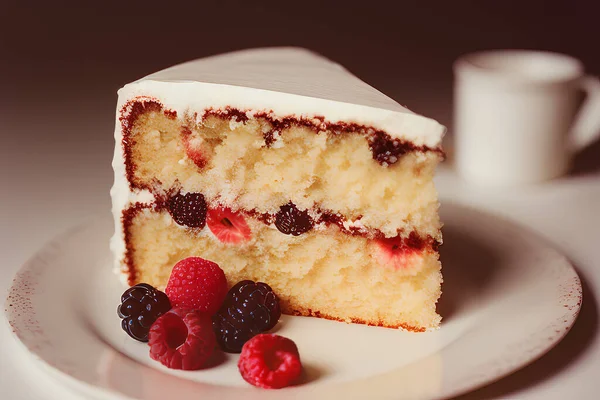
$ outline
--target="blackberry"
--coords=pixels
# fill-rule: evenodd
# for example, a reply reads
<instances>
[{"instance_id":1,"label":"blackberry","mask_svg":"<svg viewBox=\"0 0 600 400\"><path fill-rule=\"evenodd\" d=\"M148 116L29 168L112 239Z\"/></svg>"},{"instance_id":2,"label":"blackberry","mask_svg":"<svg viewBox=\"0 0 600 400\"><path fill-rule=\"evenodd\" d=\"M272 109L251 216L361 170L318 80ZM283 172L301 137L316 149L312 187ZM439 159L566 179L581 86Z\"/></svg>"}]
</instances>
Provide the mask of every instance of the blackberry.
<instances>
[{"instance_id":1,"label":"blackberry","mask_svg":"<svg viewBox=\"0 0 600 400\"><path fill-rule=\"evenodd\" d=\"M239 353L247 341L258 334L272 329L278 321L281 315L279 300L269 285L265 283L245 280L238 283L230 289L220 310L213 317L213 327L219 344L223 351L234 353Z\"/></svg>"},{"instance_id":2,"label":"blackberry","mask_svg":"<svg viewBox=\"0 0 600 400\"><path fill-rule=\"evenodd\" d=\"M206 223L207 205L204 196L200 193L189 193L183 194L179 193L168 199L168 211L177 224L193 228L198 228L203 229Z\"/></svg>"},{"instance_id":3,"label":"blackberry","mask_svg":"<svg viewBox=\"0 0 600 400\"><path fill-rule=\"evenodd\" d=\"M276 214L275 225L279 231L285 234L296 236L298 236L312 229L313 225L313 221L312 219L306 210L302 211L297 208L296 205L291 202L280 207L280 211Z\"/></svg>"},{"instance_id":4,"label":"blackberry","mask_svg":"<svg viewBox=\"0 0 600 400\"><path fill-rule=\"evenodd\" d=\"M369 146L373 157L379 164L386 166L394 164L406 153L414 149L414 145L408 142L403 142L397 139L393 139L387 134L381 131L376 131L369 136L368 139Z\"/></svg>"},{"instance_id":5,"label":"blackberry","mask_svg":"<svg viewBox=\"0 0 600 400\"><path fill-rule=\"evenodd\" d=\"M143 342L147 342L150 328L157 318L171 309L171 304L166 294L145 283L140 283L126 290L121 297L121 304L117 307L117 312L122 321L121 325L123 330L131 337L136 340Z\"/></svg>"}]
</instances>

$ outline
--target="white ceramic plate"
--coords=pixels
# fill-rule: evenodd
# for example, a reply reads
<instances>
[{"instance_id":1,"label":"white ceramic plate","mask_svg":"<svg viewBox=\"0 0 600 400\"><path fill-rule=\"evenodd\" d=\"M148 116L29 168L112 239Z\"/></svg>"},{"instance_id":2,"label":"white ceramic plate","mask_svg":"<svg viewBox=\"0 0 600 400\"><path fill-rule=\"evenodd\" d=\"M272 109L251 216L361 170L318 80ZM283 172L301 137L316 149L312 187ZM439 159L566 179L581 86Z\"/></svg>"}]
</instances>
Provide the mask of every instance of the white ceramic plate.
<instances>
[{"instance_id":1,"label":"white ceramic plate","mask_svg":"<svg viewBox=\"0 0 600 400\"><path fill-rule=\"evenodd\" d=\"M258 390L245 383L236 369L237 356L228 355L220 364L206 370L190 372L168 370L149 358L147 345L129 339L121 330L116 310L123 287L112 272L108 241L112 228L110 217L97 219L68 232L50 243L19 270L6 301L6 315L14 333L27 350L49 371L90 398L162 400L166 399L233 398L253 399L324 398L444 398L463 393L498 379L538 358L563 338L574 322L581 304L581 285L578 277L566 258L531 233L507 221L482 212L446 203L442 208L445 244L442 248L445 281L439 309L444 318L441 329L435 332L415 333L301 317L283 317L277 332L297 342L306 371L306 384L277 391Z\"/></svg>"}]
</instances>

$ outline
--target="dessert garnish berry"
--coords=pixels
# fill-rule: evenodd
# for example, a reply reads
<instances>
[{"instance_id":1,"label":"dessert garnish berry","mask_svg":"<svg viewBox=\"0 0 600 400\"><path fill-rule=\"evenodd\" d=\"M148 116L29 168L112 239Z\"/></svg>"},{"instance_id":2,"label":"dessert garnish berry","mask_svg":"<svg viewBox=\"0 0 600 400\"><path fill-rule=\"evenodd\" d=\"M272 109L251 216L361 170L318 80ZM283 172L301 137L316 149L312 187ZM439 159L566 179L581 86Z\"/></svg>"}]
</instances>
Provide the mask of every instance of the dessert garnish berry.
<instances>
[{"instance_id":1,"label":"dessert garnish berry","mask_svg":"<svg viewBox=\"0 0 600 400\"><path fill-rule=\"evenodd\" d=\"M203 195L199 193L190 193L183 194L179 193L171 197L168 201L168 211L177 224L193 228L198 228L202 229L206 223L207 206Z\"/></svg>"},{"instance_id":2,"label":"dessert garnish berry","mask_svg":"<svg viewBox=\"0 0 600 400\"><path fill-rule=\"evenodd\" d=\"M222 269L214 262L197 257L189 257L180 261L173 267L165 292L174 307L181 307L198 310L212 315L220 308L227 294L227 280Z\"/></svg>"},{"instance_id":3,"label":"dessert garnish berry","mask_svg":"<svg viewBox=\"0 0 600 400\"><path fill-rule=\"evenodd\" d=\"M275 334L259 334L248 341L243 347L238 364L238 368L244 380L255 386L268 389L277 389L298 383L302 373L302 366L297 346L292 340Z\"/></svg>"},{"instance_id":4,"label":"dessert garnish berry","mask_svg":"<svg viewBox=\"0 0 600 400\"><path fill-rule=\"evenodd\" d=\"M199 311L179 308L174 308L157 319L150 329L149 337L150 357L155 360L172 369L195 370L202 368L210 358L216 347L215 336L211 324L210 316Z\"/></svg>"},{"instance_id":5,"label":"dessert garnish berry","mask_svg":"<svg viewBox=\"0 0 600 400\"><path fill-rule=\"evenodd\" d=\"M233 286L229 291L221 309L212 318L217 341L224 352L239 353L246 342L257 334L268 331L275 326L281 316L281 312L278 298L269 285L265 283L248 280L244 280Z\"/></svg>"},{"instance_id":6,"label":"dessert garnish berry","mask_svg":"<svg viewBox=\"0 0 600 400\"><path fill-rule=\"evenodd\" d=\"M169 299L166 294L145 283L140 283L126 290L121 297L121 304L117 307L117 312L122 321L122 329L132 338L143 342L147 342L150 328L156 319L171 309L171 305Z\"/></svg>"},{"instance_id":7,"label":"dessert garnish berry","mask_svg":"<svg viewBox=\"0 0 600 400\"><path fill-rule=\"evenodd\" d=\"M241 243L247 241L251 238L251 231L244 217L239 213L234 212L230 209L225 207L219 207L208 210L207 222L208 226L211 231L220 242L232 244Z\"/></svg>"},{"instance_id":8,"label":"dessert garnish berry","mask_svg":"<svg viewBox=\"0 0 600 400\"><path fill-rule=\"evenodd\" d=\"M314 224L312 219L306 210L302 211L297 208L296 205L291 202L279 208L281 209L276 213L275 225L279 231L285 234L296 236L298 236L312 229Z\"/></svg>"}]
</instances>

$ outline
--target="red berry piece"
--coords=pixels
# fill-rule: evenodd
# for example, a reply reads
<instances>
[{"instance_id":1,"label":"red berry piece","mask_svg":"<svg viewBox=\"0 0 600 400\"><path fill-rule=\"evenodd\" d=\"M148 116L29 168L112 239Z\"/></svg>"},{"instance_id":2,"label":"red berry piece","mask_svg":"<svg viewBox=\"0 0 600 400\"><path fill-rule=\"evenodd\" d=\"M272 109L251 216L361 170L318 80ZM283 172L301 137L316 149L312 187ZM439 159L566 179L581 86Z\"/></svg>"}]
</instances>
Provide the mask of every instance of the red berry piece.
<instances>
[{"instance_id":1,"label":"red berry piece","mask_svg":"<svg viewBox=\"0 0 600 400\"><path fill-rule=\"evenodd\" d=\"M169 368L187 370L196 370L202 368L210 358L214 351L216 344L215 336L211 326L211 321L208 315L195 310L188 310L180 308L174 308L156 320L152 326L149 335L150 357Z\"/></svg>"},{"instance_id":2,"label":"red berry piece","mask_svg":"<svg viewBox=\"0 0 600 400\"><path fill-rule=\"evenodd\" d=\"M262 282L254 282L250 280L245 280L239 282L230 289L221 309L213 317L213 325L218 342L222 350L232 353L239 353L246 342L255 335L272 329L277 323L281 315L279 300L269 285Z\"/></svg>"},{"instance_id":3,"label":"red berry piece","mask_svg":"<svg viewBox=\"0 0 600 400\"><path fill-rule=\"evenodd\" d=\"M175 307L180 307L198 310L212 315L219 310L227 294L227 280L223 271L216 263L197 257L189 257L180 261L174 266L167 284L165 291L171 303Z\"/></svg>"},{"instance_id":4,"label":"red berry piece","mask_svg":"<svg viewBox=\"0 0 600 400\"><path fill-rule=\"evenodd\" d=\"M208 210L207 221L208 227L217 238L217 239L223 243L235 244L247 241L251 238L251 231L243 216L241 214L233 212L231 209L223 207Z\"/></svg>"},{"instance_id":5,"label":"red berry piece","mask_svg":"<svg viewBox=\"0 0 600 400\"><path fill-rule=\"evenodd\" d=\"M202 229L206 223L207 206L203 195L199 193L190 193L182 194L178 193L169 199L167 206L170 214L177 224L193 228L198 228Z\"/></svg>"},{"instance_id":6,"label":"red berry piece","mask_svg":"<svg viewBox=\"0 0 600 400\"><path fill-rule=\"evenodd\" d=\"M276 214L275 225L279 231L285 234L296 236L298 236L311 230L314 224L312 219L306 210L301 211L296 206L292 202L280 207L280 211Z\"/></svg>"},{"instance_id":7,"label":"red berry piece","mask_svg":"<svg viewBox=\"0 0 600 400\"><path fill-rule=\"evenodd\" d=\"M422 250L423 244L423 240L411 233L411 235L407 238L403 238L399 236L392 238L377 239L373 241L376 250L375 253L375 257L380 264L388 266L397 269L405 268L409 265L411 256Z\"/></svg>"},{"instance_id":8,"label":"red berry piece","mask_svg":"<svg viewBox=\"0 0 600 400\"><path fill-rule=\"evenodd\" d=\"M290 339L274 334L260 334L248 341L243 347L238 364L239 370L244 380L255 386L268 389L277 389L292 385L298 382L302 372L302 366L298 350L296 344Z\"/></svg>"},{"instance_id":9,"label":"red berry piece","mask_svg":"<svg viewBox=\"0 0 600 400\"><path fill-rule=\"evenodd\" d=\"M126 290L121 297L121 304L117 307L117 312L122 321L121 325L123 330L131 337L136 340L143 342L147 342L150 328L157 318L171 309L171 304L166 294L145 283L140 283Z\"/></svg>"},{"instance_id":10,"label":"red berry piece","mask_svg":"<svg viewBox=\"0 0 600 400\"><path fill-rule=\"evenodd\" d=\"M193 161L195 165L201 169L205 167L208 162L209 154L209 148L205 144L204 140L196 133L187 127L183 127L181 132L185 151L188 157Z\"/></svg>"}]
</instances>

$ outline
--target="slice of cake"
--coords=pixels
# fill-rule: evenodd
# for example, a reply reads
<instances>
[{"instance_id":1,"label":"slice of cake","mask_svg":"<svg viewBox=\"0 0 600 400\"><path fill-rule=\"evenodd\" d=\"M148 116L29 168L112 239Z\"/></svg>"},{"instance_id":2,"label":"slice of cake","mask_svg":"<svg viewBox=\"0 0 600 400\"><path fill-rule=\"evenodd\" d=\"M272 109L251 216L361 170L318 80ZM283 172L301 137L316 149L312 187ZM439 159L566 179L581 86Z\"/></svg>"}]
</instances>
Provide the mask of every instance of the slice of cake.
<instances>
[{"instance_id":1,"label":"slice of cake","mask_svg":"<svg viewBox=\"0 0 600 400\"><path fill-rule=\"evenodd\" d=\"M432 181L436 165L442 159L441 140L445 128L433 120L415 114L326 59L302 49L272 48L242 51L189 62L162 71L122 87L119 94L115 135L116 143L114 161L115 182L111 192L116 229L111 245L117 265L129 284L144 282L163 289L174 264L187 256L198 256L214 261L223 268L230 284L247 279L267 282L278 294L285 313L420 331L439 326L436 304L441 292L441 267L437 250L441 239L437 194Z\"/></svg>"}]
</instances>

